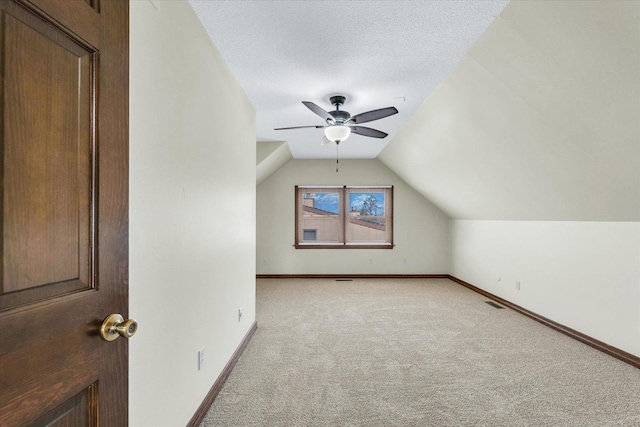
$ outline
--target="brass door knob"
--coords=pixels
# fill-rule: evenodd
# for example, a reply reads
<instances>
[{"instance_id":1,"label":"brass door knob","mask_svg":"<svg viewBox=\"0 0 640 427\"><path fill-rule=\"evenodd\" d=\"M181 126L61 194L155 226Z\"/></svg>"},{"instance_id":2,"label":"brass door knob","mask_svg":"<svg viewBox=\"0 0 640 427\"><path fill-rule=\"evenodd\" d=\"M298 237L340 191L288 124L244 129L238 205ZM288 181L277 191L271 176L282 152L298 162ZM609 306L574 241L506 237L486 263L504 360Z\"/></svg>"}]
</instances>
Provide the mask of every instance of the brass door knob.
<instances>
[{"instance_id":1,"label":"brass door knob","mask_svg":"<svg viewBox=\"0 0 640 427\"><path fill-rule=\"evenodd\" d=\"M112 341L121 336L128 338L132 337L136 332L138 328L137 320L132 319L127 319L126 322L120 314L112 314L103 321L100 330L101 338L106 341Z\"/></svg>"}]
</instances>

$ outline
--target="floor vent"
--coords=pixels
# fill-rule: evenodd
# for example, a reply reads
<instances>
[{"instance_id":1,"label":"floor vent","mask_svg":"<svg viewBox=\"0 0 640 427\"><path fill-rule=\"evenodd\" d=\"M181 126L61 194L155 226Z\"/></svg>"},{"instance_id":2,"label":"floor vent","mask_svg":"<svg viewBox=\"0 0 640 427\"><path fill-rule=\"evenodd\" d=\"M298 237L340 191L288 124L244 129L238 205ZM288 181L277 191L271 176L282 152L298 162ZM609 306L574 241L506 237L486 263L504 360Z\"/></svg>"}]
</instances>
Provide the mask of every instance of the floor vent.
<instances>
[{"instance_id":1,"label":"floor vent","mask_svg":"<svg viewBox=\"0 0 640 427\"><path fill-rule=\"evenodd\" d=\"M353 281L353 279L350 279L346 278L344 279L336 279L337 282L346 281Z\"/></svg>"},{"instance_id":2,"label":"floor vent","mask_svg":"<svg viewBox=\"0 0 640 427\"><path fill-rule=\"evenodd\" d=\"M488 304L495 308L499 309L503 309L506 308L492 301L484 301Z\"/></svg>"}]
</instances>

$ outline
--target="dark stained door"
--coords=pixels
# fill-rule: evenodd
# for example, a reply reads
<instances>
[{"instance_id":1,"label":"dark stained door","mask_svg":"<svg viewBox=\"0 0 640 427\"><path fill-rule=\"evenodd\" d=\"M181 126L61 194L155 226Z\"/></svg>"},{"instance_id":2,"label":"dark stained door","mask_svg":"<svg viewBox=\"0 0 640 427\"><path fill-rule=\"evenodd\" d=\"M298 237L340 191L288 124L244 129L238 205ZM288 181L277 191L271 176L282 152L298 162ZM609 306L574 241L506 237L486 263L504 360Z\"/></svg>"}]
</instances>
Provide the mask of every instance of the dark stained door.
<instances>
[{"instance_id":1,"label":"dark stained door","mask_svg":"<svg viewBox=\"0 0 640 427\"><path fill-rule=\"evenodd\" d=\"M128 315L128 0L0 0L0 426L50 425L59 426L126 426L128 411L127 378L128 366L126 338L120 338L112 342L101 341L98 330L104 318L113 313Z\"/></svg>"}]
</instances>

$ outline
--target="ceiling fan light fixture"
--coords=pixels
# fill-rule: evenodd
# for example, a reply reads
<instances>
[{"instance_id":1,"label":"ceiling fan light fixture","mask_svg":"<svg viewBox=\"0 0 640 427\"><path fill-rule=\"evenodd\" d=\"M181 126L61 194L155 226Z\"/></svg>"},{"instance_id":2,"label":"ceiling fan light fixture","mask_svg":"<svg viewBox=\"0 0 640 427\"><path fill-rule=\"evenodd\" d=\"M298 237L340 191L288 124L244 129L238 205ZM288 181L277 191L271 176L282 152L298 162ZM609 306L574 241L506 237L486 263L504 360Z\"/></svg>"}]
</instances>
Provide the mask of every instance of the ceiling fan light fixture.
<instances>
[{"instance_id":1,"label":"ceiling fan light fixture","mask_svg":"<svg viewBox=\"0 0 640 427\"><path fill-rule=\"evenodd\" d=\"M325 135L330 141L335 142L341 142L347 139L351 132L351 127L344 125L333 125L325 128L324 131Z\"/></svg>"}]
</instances>

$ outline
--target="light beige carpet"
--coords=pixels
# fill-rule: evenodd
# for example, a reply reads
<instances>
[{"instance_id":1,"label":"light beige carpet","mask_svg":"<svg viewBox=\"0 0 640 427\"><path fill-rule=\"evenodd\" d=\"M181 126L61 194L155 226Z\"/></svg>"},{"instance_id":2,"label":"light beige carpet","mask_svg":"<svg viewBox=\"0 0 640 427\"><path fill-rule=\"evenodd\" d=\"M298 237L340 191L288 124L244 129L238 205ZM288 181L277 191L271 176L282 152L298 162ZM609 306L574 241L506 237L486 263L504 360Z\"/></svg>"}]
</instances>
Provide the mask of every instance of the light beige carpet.
<instances>
[{"instance_id":1,"label":"light beige carpet","mask_svg":"<svg viewBox=\"0 0 640 427\"><path fill-rule=\"evenodd\" d=\"M509 309L497 309L485 303L486 298L446 279L354 279L353 283L330 280L263 279L257 281L257 319L259 327L201 425L206 426L596 426L640 426L640 370L578 342Z\"/></svg>"}]
</instances>

